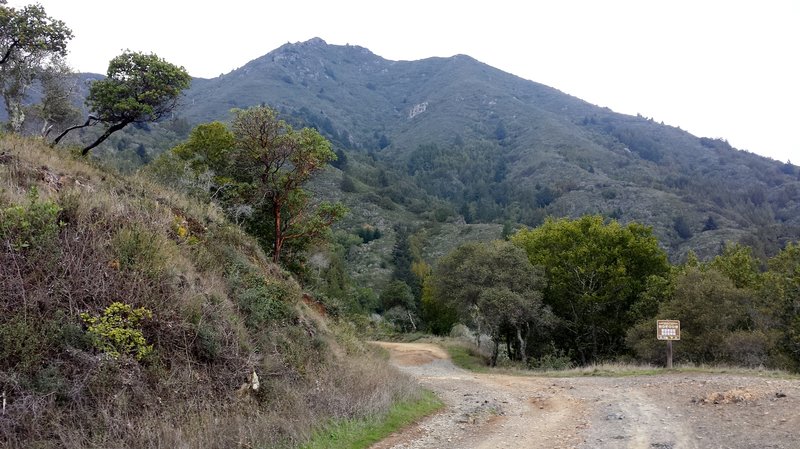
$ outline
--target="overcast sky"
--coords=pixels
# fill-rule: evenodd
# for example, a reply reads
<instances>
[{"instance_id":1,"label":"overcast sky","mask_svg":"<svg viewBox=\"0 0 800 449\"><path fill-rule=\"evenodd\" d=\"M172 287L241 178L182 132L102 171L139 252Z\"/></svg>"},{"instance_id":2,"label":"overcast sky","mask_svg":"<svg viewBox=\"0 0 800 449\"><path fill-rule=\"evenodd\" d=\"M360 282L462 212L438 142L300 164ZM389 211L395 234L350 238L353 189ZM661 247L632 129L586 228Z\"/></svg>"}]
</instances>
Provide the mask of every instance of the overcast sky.
<instances>
[{"instance_id":1,"label":"overcast sky","mask_svg":"<svg viewBox=\"0 0 800 449\"><path fill-rule=\"evenodd\" d=\"M230 71L286 43L320 37L332 44L358 44L389 60L410 60L463 53L515 75L542 83L617 112L643 115L701 136L727 139L733 146L784 161L800 162L800 0L721 1L701 0L653 0L453 1L420 0L388 1L322 0L291 1L203 0L39 0L49 14L66 22L76 35L70 44L69 64L78 71L105 73L108 61L125 49L155 53L173 63L184 66L192 76L211 78ZM9 0L9 6L18 7L32 2L25 0Z\"/></svg>"}]
</instances>

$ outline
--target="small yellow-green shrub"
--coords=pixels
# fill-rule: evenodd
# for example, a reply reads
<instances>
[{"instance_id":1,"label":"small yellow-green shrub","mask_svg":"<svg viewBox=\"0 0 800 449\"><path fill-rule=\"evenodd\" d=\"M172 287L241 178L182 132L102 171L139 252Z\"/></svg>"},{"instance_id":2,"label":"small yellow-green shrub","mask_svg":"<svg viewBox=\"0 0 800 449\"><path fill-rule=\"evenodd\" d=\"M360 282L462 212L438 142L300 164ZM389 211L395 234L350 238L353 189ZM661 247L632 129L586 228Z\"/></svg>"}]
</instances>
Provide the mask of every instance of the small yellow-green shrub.
<instances>
[{"instance_id":1,"label":"small yellow-green shrub","mask_svg":"<svg viewBox=\"0 0 800 449\"><path fill-rule=\"evenodd\" d=\"M101 316L91 316L87 313L82 313L81 317L88 326L88 332L92 339L95 348L116 358L122 355L133 355L137 360L141 360L153 352L153 346L148 344L139 326L140 321L152 318L152 311L142 307L135 309L130 305L119 302L114 302L106 308Z\"/></svg>"}]
</instances>

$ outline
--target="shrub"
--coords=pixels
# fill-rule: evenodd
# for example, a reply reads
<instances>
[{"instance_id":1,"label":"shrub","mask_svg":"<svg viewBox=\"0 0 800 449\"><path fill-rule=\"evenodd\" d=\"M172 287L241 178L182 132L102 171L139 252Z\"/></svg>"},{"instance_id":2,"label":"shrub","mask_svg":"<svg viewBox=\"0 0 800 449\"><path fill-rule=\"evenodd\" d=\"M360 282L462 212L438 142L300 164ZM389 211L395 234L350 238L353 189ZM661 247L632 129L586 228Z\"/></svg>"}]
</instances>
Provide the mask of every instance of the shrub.
<instances>
[{"instance_id":1,"label":"shrub","mask_svg":"<svg viewBox=\"0 0 800 449\"><path fill-rule=\"evenodd\" d=\"M32 188L29 194L29 203L25 205L14 205L0 210L0 239L12 248L17 251L27 248L41 248L49 246L57 236L61 225L58 218L60 207L51 201L39 201L37 188Z\"/></svg>"},{"instance_id":2,"label":"shrub","mask_svg":"<svg viewBox=\"0 0 800 449\"><path fill-rule=\"evenodd\" d=\"M104 310L103 315L95 317L91 316L87 313L82 313L81 317L88 326L88 333L92 338L95 348L108 354L113 358L117 358L122 355L132 355L137 360L141 360L153 352L153 345L148 345L141 330L138 326L142 320L152 318L152 312L145 308L133 309L130 305L118 302L114 302Z\"/></svg>"},{"instance_id":3,"label":"shrub","mask_svg":"<svg viewBox=\"0 0 800 449\"><path fill-rule=\"evenodd\" d=\"M133 269L149 275L159 274L165 267L167 258L162 249L166 241L162 236L148 230L137 224L122 228L112 239L112 248L121 269Z\"/></svg>"},{"instance_id":4,"label":"shrub","mask_svg":"<svg viewBox=\"0 0 800 449\"><path fill-rule=\"evenodd\" d=\"M253 329L259 329L270 322L286 320L293 317L293 313L288 304L284 302L284 298L288 298L292 295L286 285L274 282L265 282L259 285L241 291L237 296L237 300L238 304L246 314L246 325Z\"/></svg>"}]
</instances>

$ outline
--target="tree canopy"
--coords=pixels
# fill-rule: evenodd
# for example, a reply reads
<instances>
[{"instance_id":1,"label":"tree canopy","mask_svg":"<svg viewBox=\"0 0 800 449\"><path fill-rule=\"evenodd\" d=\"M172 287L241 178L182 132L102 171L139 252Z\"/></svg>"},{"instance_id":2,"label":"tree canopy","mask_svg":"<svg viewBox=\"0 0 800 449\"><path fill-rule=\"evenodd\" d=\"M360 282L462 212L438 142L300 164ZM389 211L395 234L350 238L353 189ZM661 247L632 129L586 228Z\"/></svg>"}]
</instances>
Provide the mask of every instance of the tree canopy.
<instances>
[{"instance_id":1,"label":"tree canopy","mask_svg":"<svg viewBox=\"0 0 800 449\"><path fill-rule=\"evenodd\" d=\"M205 174L207 179L211 179L209 188L227 192L216 196L239 223L239 211L246 209L245 227L265 246L272 249L273 261L277 263L285 256L285 243L293 242L293 251L298 252L308 243L325 235L331 225L347 212L340 203L313 202L311 194L304 189L304 185L336 158L329 142L311 127L297 131L278 117L276 111L266 106L235 110L230 129L220 122L199 125L192 131L188 140L174 148L171 153L187 163L195 173Z\"/></svg>"},{"instance_id":2,"label":"tree canopy","mask_svg":"<svg viewBox=\"0 0 800 449\"><path fill-rule=\"evenodd\" d=\"M460 320L475 327L479 333L485 333L491 336L494 343L492 363L496 363L499 343L505 341L511 350L510 357L523 361L528 358L527 345L530 336L546 327L550 320L550 313L542 304L541 292L544 287L544 279L540 271L529 263L524 251L507 242L496 241L488 243L466 243L439 260L433 274L433 297L456 312Z\"/></svg>"},{"instance_id":3,"label":"tree canopy","mask_svg":"<svg viewBox=\"0 0 800 449\"><path fill-rule=\"evenodd\" d=\"M561 340L582 364L619 354L624 348L625 331L638 319L635 305L644 291L650 278L667 275L669 267L665 253L660 248L650 228L636 223L630 223L624 226L615 221L605 222L601 216L585 216L578 219L549 219L539 228L519 230L510 240L525 250L531 263L543 267L547 284L544 293L544 301L560 319Z\"/></svg>"},{"instance_id":4,"label":"tree canopy","mask_svg":"<svg viewBox=\"0 0 800 449\"><path fill-rule=\"evenodd\" d=\"M176 107L181 92L190 86L191 78L183 67L176 66L153 54L126 51L110 61L106 78L92 82L86 101L90 114L86 123L69 128L56 138L53 143L57 144L68 132L100 123L106 126L105 130L95 141L84 148L81 153L86 154L114 133L133 123L141 123L157 121L163 118Z\"/></svg>"},{"instance_id":5,"label":"tree canopy","mask_svg":"<svg viewBox=\"0 0 800 449\"><path fill-rule=\"evenodd\" d=\"M63 21L49 17L41 5L30 5L17 9L0 4L0 86L9 118L9 127L12 131L19 132L25 117L23 101L31 84L51 67L60 65L62 59L67 53L67 43L72 37L72 32Z\"/></svg>"}]
</instances>

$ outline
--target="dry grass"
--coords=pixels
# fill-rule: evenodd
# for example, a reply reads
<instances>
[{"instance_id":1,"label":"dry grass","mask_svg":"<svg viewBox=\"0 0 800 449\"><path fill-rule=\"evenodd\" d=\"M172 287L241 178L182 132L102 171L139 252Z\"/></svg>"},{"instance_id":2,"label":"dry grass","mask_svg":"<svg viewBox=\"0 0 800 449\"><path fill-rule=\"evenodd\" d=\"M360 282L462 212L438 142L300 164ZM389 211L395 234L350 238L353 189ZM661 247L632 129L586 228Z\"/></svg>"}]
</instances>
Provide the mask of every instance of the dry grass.
<instances>
[{"instance_id":1,"label":"dry grass","mask_svg":"<svg viewBox=\"0 0 800 449\"><path fill-rule=\"evenodd\" d=\"M420 393L418 387L357 339L355 329L347 324L332 325L300 302L301 287L280 268L271 264L253 239L226 221L217 207L192 201L141 177L119 176L46 148L34 140L0 136L0 214L16 213L51 221L50 231L30 228L24 235L36 244L14 247L10 242L23 236L17 228L0 235L0 385L9 403L0 418L0 446L9 448L90 447L172 448L291 447L307 440L318 425L333 420L350 420L383 413L399 400L414 400ZM97 314L114 301L151 309L155 316L141 327L146 340L156 351L141 363L130 357L112 358L93 347L79 313ZM260 390L239 390L254 370L260 378ZM40 211L56 210L56 218Z\"/></svg>"}]
</instances>

